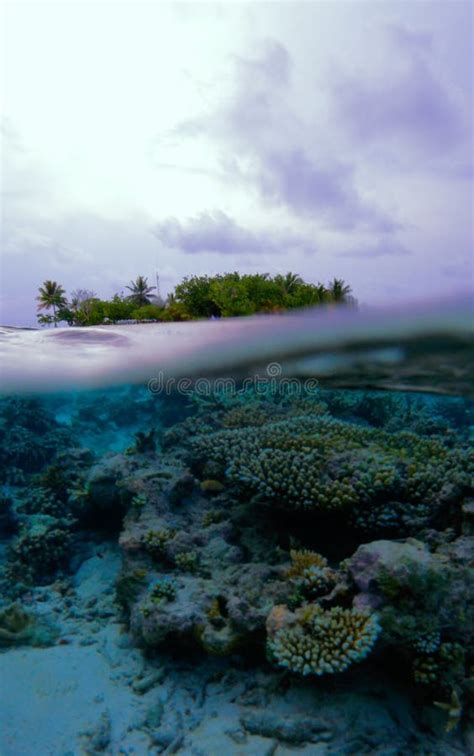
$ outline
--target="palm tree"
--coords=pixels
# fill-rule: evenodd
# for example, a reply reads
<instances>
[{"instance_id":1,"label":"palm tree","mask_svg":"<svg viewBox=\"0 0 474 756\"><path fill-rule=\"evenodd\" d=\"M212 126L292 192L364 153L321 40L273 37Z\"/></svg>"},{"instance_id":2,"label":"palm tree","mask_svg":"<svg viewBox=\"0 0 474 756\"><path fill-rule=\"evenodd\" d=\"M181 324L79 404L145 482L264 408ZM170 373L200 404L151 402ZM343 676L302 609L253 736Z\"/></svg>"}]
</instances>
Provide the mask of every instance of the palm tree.
<instances>
[{"instance_id":1,"label":"palm tree","mask_svg":"<svg viewBox=\"0 0 474 756\"><path fill-rule=\"evenodd\" d=\"M148 281L146 277L138 276L135 281L131 281L131 285L125 287L132 292L127 298L139 307L150 304L151 303L150 294L156 287L148 285Z\"/></svg>"},{"instance_id":2,"label":"palm tree","mask_svg":"<svg viewBox=\"0 0 474 756\"><path fill-rule=\"evenodd\" d=\"M347 303L350 296L352 290L350 286L341 279L334 278L332 282L328 286L328 291L331 301L335 303Z\"/></svg>"},{"instance_id":3,"label":"palm tree","mask_svg":"<svg viewBox=\"0 0 474 756\"><path fill-rule=\"evenodd\" d=\"M330 296L330 294L328 290L324 284L320 283L319 283L315 285L315 290L319 299L319 303L321 304L325 304L327 303Z\"/></svg>"},{"instance_id":4,"label":"palm tree","mask_svg":"<svg viewBox=\"0 0 474 756\"><path fill-rule=\"evenodd\" d=\"M55 281L46 280L40 288L39 286L39 296L36 298L38 302L37 309L39 311L48 310L52 309L53 313L52 320L54 322L54 326L57 327L57 323L56 316L57 310L63 307L67 304L67 301L64 288ZM40 322L45 322L45 315L39 315Z\"/></svg>"},{"instance_id":5,"label":"palm tree","mask_svg":"<svg viewBox=\"0 0 474 756\"><path fill-rule=\"evenodd\" d=\"M299 275L294 273L288 272L285 276L281 275L276 276L275 279L279 284L283 290L285 295L291 295L296 291L299 286L303 284L303 280Z\"/></svg>"}]
</instances>

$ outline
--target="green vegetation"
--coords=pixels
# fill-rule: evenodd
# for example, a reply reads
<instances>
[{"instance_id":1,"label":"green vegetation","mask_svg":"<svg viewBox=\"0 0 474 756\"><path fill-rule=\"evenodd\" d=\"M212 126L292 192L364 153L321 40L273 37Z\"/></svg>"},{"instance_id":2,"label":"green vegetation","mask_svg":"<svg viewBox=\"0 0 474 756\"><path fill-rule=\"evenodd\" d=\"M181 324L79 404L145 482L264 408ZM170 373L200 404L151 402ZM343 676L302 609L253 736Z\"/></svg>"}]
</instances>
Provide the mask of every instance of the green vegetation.
<instances>
[{"instance_id":1,"label":"green vegetation","mask_svg":"<svg viewBox=\"0 0 474 756\"><path fill-rule=\"evenodd\" d=\"M150 294L156 287L148 286L147 278L139 275L136 280L131 282L131 285L126 287L131 293L128 297L129 301L136 305L138 307L146 306L151 304Z\"/></svg>"},{"instance_id":2,"label":"green vegetation","mask_svg":"<svg viewBox=\"0 0 474 756\"><path fill-rule=\"evenodd\" d=\"M38 321L42 324L49 324L54 323L56 328L59 319L58 313L66 304L65 290L60 285L55 282L47 279L39 289L39 294L37 298ZM46 314L42 311L48 310ZM48 311L52 310L52 314Z\"/></svg>"},{"instance_id":3,"label":"green vegetation","mask_svg":"<svg viewBox=\"0 0 474 756\"><path fill-rule=\"evenodd\" d=\"M241 274L235 272L211 276L197 276L185 277L163 303L153 293L155 287L149 285L146 277L140 275L126 287L131 293L127 295L117 294L110 300L100 300L93 291L81 289L74 290L68 302L64 288L54 281L45 281L39 290L38 303L38 322L43 325L64 322L74 326L89 326L129 320L137 322L177 321L212 318L244 316L259 313L279 313L287 310L315 306L342 304L354 304L350 286L340 279L335 279L327 285L307 283L298 275L290 272L285 275L253 274Z\"/></svg>"}]
</instances>

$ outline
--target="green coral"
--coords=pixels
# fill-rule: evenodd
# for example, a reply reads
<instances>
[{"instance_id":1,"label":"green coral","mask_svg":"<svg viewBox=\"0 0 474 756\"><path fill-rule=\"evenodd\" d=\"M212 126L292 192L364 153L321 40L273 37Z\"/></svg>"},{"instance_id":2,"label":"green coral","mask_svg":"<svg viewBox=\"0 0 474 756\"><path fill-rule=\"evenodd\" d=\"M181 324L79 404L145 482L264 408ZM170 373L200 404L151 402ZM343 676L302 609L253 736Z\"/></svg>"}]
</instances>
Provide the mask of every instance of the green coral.
<instances>
[{"instance_id":1,"label":"green coral","mask_svg":"<svg viewBox=\"0 0 474 756\"><path fill-rule=\"evenodd\" d=\"M317 675L330 674L344 671L353 663L364 659L372 649L380 631L378 620L375 616L349 609L334 607L325 611L318 605L304 608L295 624L279 629L268 643L269 652L278 665L303 675L313 674Z\"/></svg>"}]
</instances>

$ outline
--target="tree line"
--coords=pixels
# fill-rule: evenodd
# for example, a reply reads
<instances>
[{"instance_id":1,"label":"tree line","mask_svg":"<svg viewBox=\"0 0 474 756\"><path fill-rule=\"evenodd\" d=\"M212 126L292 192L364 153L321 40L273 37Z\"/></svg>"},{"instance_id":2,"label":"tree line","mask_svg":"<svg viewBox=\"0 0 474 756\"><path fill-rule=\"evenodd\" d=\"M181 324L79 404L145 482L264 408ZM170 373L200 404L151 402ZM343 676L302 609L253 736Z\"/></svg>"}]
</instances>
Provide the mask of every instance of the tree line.
<instances>
[{"instance_id":1,"label":"tree line","mask_svg":"<svg viewBox=\"0 0 474 756\"><path fill-rule=\"evenodd\" d=\"M42 325L54 325L63 322L73 326L86 326L127 321L162 321L166 322L251 315L259 313L277 313L305 307L339 304L356 305L350 286L340 279L334 278L328 285L307 283L297 274L289 272L285 275L255 274L241 274L236 272L210 276L187 276L163 302L155 293L156 287L149 285L147 277L139 276L127 286L128 294L118 293L110 300L99 299L94 292L83 289L75 289L68 298L65 290L57 281L47 280L41 285L37 298L38 322Z\"/></svg>"}]
</instances>

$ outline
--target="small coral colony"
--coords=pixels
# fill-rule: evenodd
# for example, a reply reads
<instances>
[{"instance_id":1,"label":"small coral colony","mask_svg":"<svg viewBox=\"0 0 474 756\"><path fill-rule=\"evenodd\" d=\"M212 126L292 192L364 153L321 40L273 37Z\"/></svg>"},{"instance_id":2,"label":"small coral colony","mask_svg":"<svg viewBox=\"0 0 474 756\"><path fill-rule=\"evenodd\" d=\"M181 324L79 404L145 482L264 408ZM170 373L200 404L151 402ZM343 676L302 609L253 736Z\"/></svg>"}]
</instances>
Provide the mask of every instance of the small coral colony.
<instances>
[{"instance_id":1,"label":"small coral colony","mask_svg":"<svg viewBox=\"0 0 474 756\"><path fill-rule=\"evenodd\" d=\"M0 612L0 644L48 643L48 631L22 603L31 586L45 584L66 573L82 540L92 531L119 538L124 564L116 586L116 602L137 645L146 649L173 648L177 655L198 648L202 654L226 656L237 652L294 676L352 675L355 665L385 669L402 680L408 693L442 710L447 730L457 728L474 695L474 507L473 490L474 453L468 442L474 414L466 399L323 389L315 396L244 394L156 398L141 389L126 387L108 393L42 398L5 398L1 404L3 498L0 526L9 539L1 575L4 600ZM107 434L125 440L109 451Z\"/></svg>"}]
</instances>

